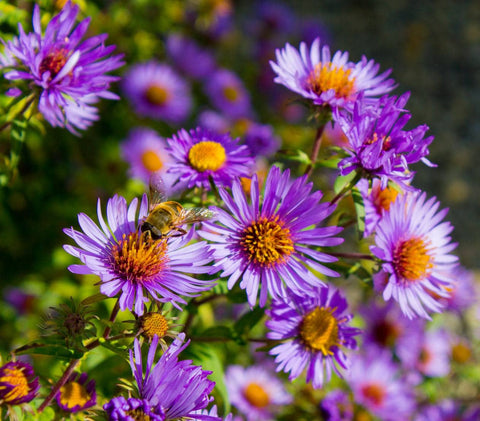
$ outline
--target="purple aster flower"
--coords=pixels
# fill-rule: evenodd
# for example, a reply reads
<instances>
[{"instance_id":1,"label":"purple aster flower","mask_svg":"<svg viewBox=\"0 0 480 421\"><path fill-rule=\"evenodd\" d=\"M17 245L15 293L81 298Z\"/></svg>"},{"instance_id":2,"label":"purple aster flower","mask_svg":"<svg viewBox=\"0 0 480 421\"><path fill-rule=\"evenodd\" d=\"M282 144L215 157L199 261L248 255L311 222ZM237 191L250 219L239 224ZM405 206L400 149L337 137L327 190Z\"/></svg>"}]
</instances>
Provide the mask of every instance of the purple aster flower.
<instances>
[{"instance_id":1,"label":"purple aster flower","mask_svg":"<svg viewBox=\"0 0 480 421\"><path fill-rule=\"evenodd\" d=\"M273 155L277 152L281 145L281 139L275 135L272 126L255 123L249 124L246 132L244 138L245 143L251 151L252 156L264 156L268 157Z\"/></svg>"},{"instance_id":2,"label":"purple aster flower","mask_svg":"<svg viewBox=\"0 0 480 421\"><path fill-rule=\"evenodd\" d=\"M201 79L211 75L211 73L215 70L216 64L214 57L210 52L200 47L191 39L180 34L173 34L168 37L166 46L167 52L173 60L177 68L187 75L195 79Z\"/></svg>"},{"instance_id":3,"label":"purple aster flower","mask_svg":"<svg viewBox=\"0 0 480 421\"><path fill-rule=\"evenodd\" d=\"M95 405L96 403L96 397L95 380L92 379L87 383L88 378L87 373L73 373L64 385L60 389L56 396L56 400L59 407L65 411L73 413L85 410Z\"/></svg>"},{"instance_id":4,"label":"purple aster flower","mask_svg":"<svg viewBox=\"0 0 480 421\"><path fill-rule=\"evenodd\" d=\"M450 294L448 297L438 297L440 302L446 305L446 310L459 313L471 307L477 300L477 293L475 287L474 273L464 267L459 265L453 269L452 277L454 282L447 289Z\"/></svg>"},{"instance_id":5,"label":"purple aster flower","mask_svg":"<svg viewBox=\"0 0 480 421\"><path fill-rule=\"evenodd\" d=\"M35 398L39 387L38 378L34 374L33 368L30 364L20 361L12 361L0 367L0 404L17 405L29 402Z\"/></svg>"},{"instance_id":6,"label":"purple aster flower","mask_svg":"<svg viewBox=\"0 0 480 421\"><path fill-rule=\"evenodd\" d=\"M33 33L26 34L23 28L19 23L20 35L7 43L4 54L15 60L14 69L5 72L5 79L30 81L29 90L38 95L38 109L52 126L66 127L71 132L77 134L76 129L84 129L91 125L92 121L97 120L97 109L91 105L100 98L117 99L119 97L109 91L110 83L120 78L105 74L123 65L123 55L110 56L116 46L105 47L106 34L95 36L82 41L90 22L90 18L85 19L74 27L79 9L79 7L68 1L61 11L49 21L44 34L42 34L39 5L35 5L33 15Z\"/></svg>"},{"instance_id":7,"label":"purple aster flower","mask_svg":"<svg viewBox=\"0 0 480 421\"><path fill-rule=\"evenodd\" d=\"M457 264L458 258L449 253L456 247L456 243L452 243L449 235L453 229L449 222L441 222L449 209L444 209L438 212L439 204L435 197L426 200L426 193L399 196L377 225L375 240L375 245L371 246L372 253L382 261L381 269L374 277L375 288L383 293L383 299L388 300L393 299L398 302L402 311L407 317L412 318L417 315L425 318L430 319L426 309L436 312L441 312L443 305L431 295L449 297L447 289L453 283L452 270Z\"/></svg>"},{"instance_id":8,"label":"purple aster flower","mask_svg":"<svg viewBox=\"0 0 480 421\"><path fill-rule=\"evenodd\" d=\"M328 45L321 46L320 38L317 38L312 44L309 52L306 43L302 42L299 50L287 43L283 50L276 49L276 62L272 61L270 63L277 76L274 81L283 85L289 89L312 101L314 105L329 106L333 109L340 108L346 108L351 109L360 92L366 97L376 97L389 92L395 88L393 79L386 79L391 72L390 69L377 76L379 65L363 56L357 64L348 60L348 52L337 51L332 57Z\"/></svg>"},{"instance_id":9,"label":"purple aster flower","mask_svg":"<svg viewBox=\"0 0 480 421\"><path fill-rule=\"evenodd\" d=\"M292 400L291 395L287 393L282 382L277 377L262 366L257 366L243 367L239 365L232 365L227 368L225 375L225 380L231 404L237 408L239 412L245 415L247 421L256 421L273 420L274 414L278 412L281 405L289 404Z\"/></svg>"},{"instance_id":10,"label":"purple aster flower","mask_svg":"<svg viewBox=\"0 0 480 421\"><path fill-rule=\"evenodd\" d=\"M190 360L179 361L178 357L181 351L187 347L190 341L183 343L185 339L185 334L181 332L158 361L154 365L154 358L158 343L158 336L154 337L149 348L145 370L143 374L142 355L139 341L135 338L134 352L130 351L130 364L137 383L140 398L148 403L155 413L165 413L165 420L175 420L185 417L193 417L194 411L205 409L211 400L209 395L215 386L215 382L208 380L207 376L212 372L204 371L201 367L192 365ZM197 413L196 418L215 421L220 419L219 417L199 416Z\"/></svg>"},{"instance_id":11,"label":"purple aster flower","mask_svg":"<svg viewBox=\"0 0 480 421\"><path fill-rule=\"evenodd\" d=\"M363 96L355 102L353 112L340 111L334 112L334 119L348 138L349 144L345 149L350 156L340 161L338 165L341 175L346 175L355 170L360 171L367 177L379 177L382 181L381 185L382 189L386 188L389 179L399 184L407 190L413 190L408 185L415 173L409 170L408 165L420 161L429 166L435 166L426 157L429 152L428 147L433 140L433 136L424 137L429 126L423 125L409 131L402 130L412 115L403 109L408 100L410 94L408 92L398 97L383 96L375 105L369 104Z\"/></svg>"},{"instance_id":12,"label":"purple aster flower","mask_svg":"<svg viewBox=\"0 0 480 421\"><path fill-rule=\"evenodd\" d=\"M347 326L353 315L345 313L347 309L347 301L338 290L328 287L322 287L315 289L310 288L300 295L293 294L272 300L271 309L266 311L270 319L265 324L270 331L266 334L269 339L283 341L280 345L275 346L269 353L276 356L277 371L283 370L290 373L289 378L291 381L299 376L306 367L306 382L312 382L313 388L320 388L331 378L332 370L341 377L342 375L337 364L343 369L348 370L348 361L343 349L356 349L357 344L354 337L360 333L359 329Z\"/></svg>"},{"instance_id":13,"label":"purple aster flower","mask_svg":"<svg viewBox=\"0 0 480 421\"><path fill-rule=\"evenodd\" d=\"M145 127L138 127L131 130L125 140L121 143L121 151L123 159L130 164L129 174L133 177L138 178L147 183L148 183L153 172L160 172L164 181L167 176L166 171L168 168L171 159L166 149L166 145L165 140L158 135L154 130Z\"/></svg>"},{"instance_id":14,"label":"purple aster flower","mask_svg":"<svg viewBox=\"0 0 480 421\"><path fill-rule=\"evenodd\" d=\"M139 63L131 66L122 82L122 87L125 94L132 104L137 114L148 117L174 123L179 123L183 121L188 117L191 107L191 100L190 89L187 83L168 65L153 60L145 63Z\"/></svg>"},{"instance_id":15,"label":"purple aster flower","mask_svg":"<svg viewBox=\"0 0 480 421\"><path fill-rule=\"evenodd\" d=\"M364 355L357 354L353 357L351 366L347 380L353 392L353 398L355 402L363 406L380 419L384 421L403 421L409 418L414 409L414 401L412 393L409 386L401 381L398 377L398 370L391 360L390 352L386 350L380 351L377 348L373 349L366 349Z\"/></svg>"},{"instance_id":16,"label":"purple aster flower","mask_svg":"<svg viewBox=\"0 0 480 421\"><path fill-rule=\"evenodd\" d=\"M414 419L414 421L478 421L480 414L480 408L474 407L464 409L461 404L450 399L446 399L434 405L429 405L421 409Z\"/></svg>"},{"instance_id":17,"label":"purple aster flower","mask_svg":"<svg viewBox=\"0 0 480 421\"><path fill-rule=\"evenodd\" d=\"M123 396L119 396L112 399L103 406L104 411L107 413L109 421L135 421L141 419L152 421L165 421L165 415L162 411L158 413L154 411L146 400L133 398L124 398ZM161 408L157 409L161 411Z\"/></svg>"},{"instance_id":18,"label":"purple aster flower","mask_svg":"<svg viewBox=\"0 0 480 421\"><path fill-rule=\"evenodd\" d=\"M13 287L9 287L4 290L3 298L5 303L9 305L19 314L25 314L32 313L34 310L37 297L36 295L30 294L20 288Z\"/></svg>"},{"instance_id":19,"label":"purple aster flower","mask_svg":"<svg viewBox=\"0 0 480 421\"><path fill-rule=\"evenodd\" d=\"M231 118L247 118L251 116L252 112L251 108L250 97L243 83L237 75L226 69L219 69L209 76L205 86L205 91L214 106L225 115Z\"/></svg>"},{"instance_id":20,"label":"purple aster flower","mask_svg":"<svg viewBox=\"0 0 480 421\"><path fill-rule=\"evenodd\" d=\"M294 180L290 180L290 170L282 172L275 166L270 169L266 182L261 205L258 177L254 174L250 187L251 203L248 203L240 180L233 181L232 196L223 189L219 191L228 211L218 209L218 221L222 224L204 223L205 230L198 233L211 242L217 264L223 271L221 276L228 277L228 288L231 289L240 278L240 288L246 289L249 304L254 307L260 286L259 304L264 307L268 293L275 296L286 294L285 285L288 290L301 291L323 283L313 271L329 276L338 276L338 273L321 264L338 260L322 251L310 249L309 246L330 247L342 243L343 239L334 236L343 229L335 226L323 227L316 226L331 214L334 209L329 203L318 204L323 194L319 191L311 193L312 183L307 183L306 176Z\"/></svg>"},{"instance_id":21,"label":"purple aster flower","mask_svg":"<svg viewBox=\"0 0 480 421\"><path fill-rule=\"evenodd\" d=\"M224 133L230 131L232 125L232 121L224 115L212 110L207 109L199 113L197 120L198 125L207 129L214 131L218 133Z\"/></svg>"},{"instance_id":22,"label":"purple aster flower","mask_svg":"<svg viewBox=\"0 0 480 421\"><path fill-rule=\"evenodd\" d=\"M230 187L235 177L249 176L254 161L245 145L240 146L238 138L234 139L228 134L219 134L204 128L199 127L188 132L182 128L178 133L167 140L169 152L173 161L167 173L174 175L177 182L190 188L197 186L210 191L210 180L211 178L217 187L225 186Z\"/></svg>"},{"instance_id":23,"label":"purple aster flower","mask_svg":"<svg viewBox=\"0 0 480 421\"><path fill-rule=\"evenodd\" d=\"M211 281L198 280L186 274L210 273L211 269L207 264L211 261L211 254L205 242L198 242L188 245L194 233L193 229L186 235L179 237L164 237L154 240L140 233L138 222L143 220L147 214L148 206L145 194L139 208L138 221L136 216L138 200L135 198L127 208L126 199L116 195L107 202L107 224L102 215L100 200L97 205L97 211L100 228L84 213L77 215L82 232L77 231L72 228L63 230L67 235L75 240L79 247L64 245L65 250L82 261L83 265L70 265L69 271L79 274L95 274L101 278L100 292L110 297L120 294L119 303L121 310L132 310L138 315L143 315L144 305L150 298L162 302L171 302L176 308L187 302L179 295L194 296L211 287Z\"/></svg>"},{"instance_id":24,"label":"purple aster flower","mask_svg":"<svg viewBox=\"0 0 480 421\"><path fill-rule=\"evenodd\" d=\"M330 392L325 395L320 404L320 409L322 416L325 421L351 421L353 418L353 404L348 394L344 391L336 389Z\"/></svg>"}]
</instances>

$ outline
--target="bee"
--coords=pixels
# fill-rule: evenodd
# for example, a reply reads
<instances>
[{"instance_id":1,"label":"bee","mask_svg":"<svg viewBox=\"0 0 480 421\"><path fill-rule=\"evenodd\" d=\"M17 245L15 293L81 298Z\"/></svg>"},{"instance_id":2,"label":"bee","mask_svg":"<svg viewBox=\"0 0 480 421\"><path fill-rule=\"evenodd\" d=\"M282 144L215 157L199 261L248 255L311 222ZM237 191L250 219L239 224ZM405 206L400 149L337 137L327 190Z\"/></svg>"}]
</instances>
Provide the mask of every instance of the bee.
<instances>
[{"instance_id":1,"label":"bee","mask_svg":"<svg viewBox=\"0 0 480 421\"><path fill-rule=\"evenodd\" d=\"M149 234L152 239L156 240L165 237L172 237L184 235L188 232L180 226L182 225L205 221L215 215L215 212L208 209L199 207L189 208L185 208L179 203L175 201L167 201L166 189L162 178L157 174L153 174L150 179L149 186L149 212L141 226L141 232Z\"/></svg>"}]
</instances>

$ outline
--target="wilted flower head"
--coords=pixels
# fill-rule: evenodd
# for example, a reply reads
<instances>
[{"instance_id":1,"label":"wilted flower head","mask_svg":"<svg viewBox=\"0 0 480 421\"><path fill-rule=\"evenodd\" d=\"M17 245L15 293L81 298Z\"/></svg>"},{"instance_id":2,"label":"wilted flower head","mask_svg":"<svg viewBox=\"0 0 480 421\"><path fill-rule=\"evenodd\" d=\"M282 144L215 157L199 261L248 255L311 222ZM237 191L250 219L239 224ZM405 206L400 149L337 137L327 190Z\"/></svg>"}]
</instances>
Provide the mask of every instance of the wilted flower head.
<instances>
[{"instance_id":1,"label":"wilted flower head","mask_svg":"<svg viewBox=\"0 0 480 421\"><path fill-rule=\"evenodd\" d=\"M348 60L348 52L337 51L332 57L328 45L321 46L321 42L318 37L312 44L310 50L303 41L299 50L287 43L284 49L276 49L276 62L272 61L270 63L276 75L275 82L283 85L319 106L328 106L333 109L340 108L351 108L360 93L369 98L379 96L389 92L395 87L393 79L386 79L392 70L386 71L377 76L379 65L363 56L360 62L355 63Z\"/></svg>"},{"instance_id":2,"label":"wilted flower head","mask_svg":"<svg viewBox=\"0 0 480 421\"><path fill-rule=\"evenodd\" d=\"M34 374L33 368L30 364L20 361L11 361L0 367L0 405L4 404L11 405L17 405L28 402L34 399L39 388L38 378Z\"/></svg>"},{"instance_id":3,"label":"wilted flower head","mask_svg":"<svg viewBox=\"0 0 480 421\"><path fill-rule=\"evenodd\" d=\"M90 22L88 17L74 27L80 7L68 2L59 13L50 20L44 32L42 34L39 4L35 4L33 15L33 33L26 34L23 27L19 25L20 35L7 43L4 54L8 56L13 68L5 73L5 79L31 81L26 91L38 94L38 109L52 126L65 127L73 133L77 133L76 129L85 129L98 117L96 108L92 106L99 98L118 99L118 96L109 91L110 84L119 78L105 74L123 65L123 55L110 56L116 46L105 47L106 34L92 37L82 41Z\"/></svg>"},{"instance_id":4,"label":"wilted flower head","mask_svg":"<svg viewBox=\"0 0 480 421\"><path fill-rule=\"evenodd\" d=\"M289 379L292 380L300 376L306 367L306 382L312 382L313 388L320 388L331 379L332 370L338 375L342 376L337 364L343 369L348 370L348 361L343 349L355 349L357 345L354 337L360 333L359 329L347 326L353 315L346 313L347 307L347 301L338 291L327 287L306 290L303 294L289 294L288 299L285 297L272 300L271 309L266 311L270 319L265 323L268 329L267 338L283 342L275 347L270 351L270 355L276 355L277 371L283 370L290 373Z\"/></svg>"},{"instance_id":5,"label":"wilted flower head","mask_svg":"<svg viewBox=\"0 0 480 421\"><path fill-rule=\"evenodd\" d=\"M132 104L136 113L143 116L174 123L179 123L185 120L190 112L191 104L191 100L190 89L186 81L181 77L168 65L152 60L145 63L138 63L131 66L127 72L122 83L122 87L125 94Z\"/></svg>"},{"instance_id":6,"label":"wilted flower head","mask_svg":"<svg viewBox=\"0 0 480 421\"><path fill-rule=\"evenodd\" d=\"M239 365L232 365L227 368L225 375L226 386L228 391L230 402L246 417L247 421L260 421L273 420L275 413L279 410L281 405L289 404L293 399L286 391L281 380L276 377L274 373L270 373L264 366L257 366L243 367Z\"/></svg>"},{"instance_id":7,"label":"wilted flower head","mask_svg":"<svg viewBox=\"0 0 480 421\"><path fill-rule=\"evenodd\" d=\"M59 407L65 411L72 413L82 411L96 405L96 397L95 380L91 379L87 383L88 377L87 373L73 373L64 385L60 389L56 396L56 400Z\"/></svg>"},{"instance_id":8,"label":"wilted flower head","mask_svg":"<svg viewBox=\"0 0 480 421\"><path fill-rule=\"evenodd\" d=\"M448 297L448 289L452 283L452 270L456 267L458 258L449 253L456 247L456 243L452 243L449 235L453 229L449 222L441 222L449 209L444 209L438 212L439 204L434 197L426 201L426 193L418 194L411 194L399 196L377 225L375 240L375 245L371 246L372 253L382 261L381 269L374 277L375 288L382 293L385 300L393 299L398 302L403 313L410 318L417 316L431 319L426 310L440 312L443 306L436 297Z\"/></svg>"},{"instance_id":9,"label":"wilted flower head","mask_svg":"<svg viewBox=\"0 0 480 421\"><path fill-rule=\"evenodd\" d=\"M107 224L103 218L99 200L97 210L100 228L86 215L82 213L78 216L79 223L84 232L77 231L72 228L63 230L67 235L75 240L79 248L68 245L63 246L66 251L81 260L84 265L71 265L68 270L78 274L95 274L101 278L100 292L110 297L120 294L119 301L120 308L132 310L138 315L142 315L144 311L144 304L151 299L162 302L170 302L179 309L179 303L187 303L180 295L192 296L210 288L212 282L194 279L190 274L209 273L212 267L205 266L211 261L211 254L205 241L187 245L193 236L193 230L181 237L162 237L156 240L140 232L139 223L147 216L148 204L145 195L139 207L138 220L136 218L138 200L135 198L128 207L125 199L119 196L115 196L107 202Z\"/></svg>"}]
</instances>

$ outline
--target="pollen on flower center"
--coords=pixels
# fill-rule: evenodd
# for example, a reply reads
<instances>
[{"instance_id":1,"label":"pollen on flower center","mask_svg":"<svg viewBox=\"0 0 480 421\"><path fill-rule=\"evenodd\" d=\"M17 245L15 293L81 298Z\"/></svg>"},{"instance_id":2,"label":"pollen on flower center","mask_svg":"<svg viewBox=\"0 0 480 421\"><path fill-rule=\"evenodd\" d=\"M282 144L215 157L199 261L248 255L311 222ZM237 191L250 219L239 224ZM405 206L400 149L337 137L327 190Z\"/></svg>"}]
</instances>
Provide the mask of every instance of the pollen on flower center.
<instances>
[{"instance_id":1,"label":"pollen on flower center","mask_svg":"<svg viewBox=\"0 0 480 421\"><path fill-rule=\"evenodd\" d=\"M375 186L372 191L373 202L375 207L379 213L390 210L390 205L395 202L398 195L398 191L393 188L388 186L384 189L381 189L380 186Z\"/></svg>"},{"instance_id":2,"label":"pollen on flower center","mask_svg":"<svg viewBox=\"0 0 480 421\"><path fill-rule=\"evenodd\" d=\"M432 259L428 252L427 245L422 238L413 237L405 241L400 242L395 249L393 255L393 261L396 273L403 279L411 282L422 279L426 276L428 271L433 267Z\"/></svg>"},{"instance_id":3,"label":"pollen on flower center","mask_svg":"<svg viewBox=\"0 0 480 421\"><path fill-rule=\"evenodd\" d=\"M161 313L154 312L143 315L140 319L140 325L143 330L143 332L148 338L152 339L156 335L160 338L164 337L168 331L169 325L167 320Z\"/></svg>"},{"instance_id":4,"label":"pollen on flower center","mask_svg":"<svg viewBox=\"0 0 480 421\"><path fill-rule=\"evenodd\" d=\"M322 307L316 307L315 309L305 315L301 323L299 331L300 336L305 346L315 351L321 351L324 356L333 355L331 348L335 346L339 346L339 330L338 321L333 314L335 309Z\"/></svg>"},{"instance_id":5,"label":"pollen on flower center","mask_svg":"<svg viewBox=\"0 0 480 421\"><path fill-rule=\"evenodd\" d=\"M166 239L153 240L148 238L144 235L139 235L135 232L128 235L128 237L124 234L122 240L113 245L111 254L113 261L113 265L115 272L121 277L133 282L142 282L161 272L162 272L167 261L166 251L167 247Z\"/></svg>"},{"instance_id":6,"label":"pollen on flower center","mask_svg":"<svg viewBox=\"0 0 480 421\"><path fill-rule=\"evenodd\" d=\"M267 406L270 402L270 398L268 394L262 386L256 383L252 382L247 385L243 391L243 395L246 400L253 406L257 408L263 408Z\"/></svg>"},{"instance_id":7,"label":"pollen on flower center","mask_svg":"<svg viewBox=\"0 0 480 421\"><path fill-rule=\"evenodd\" d=\"M151 417L147 414L141 409L133 409L135 410L126 411L125 414L129 417L136 421L151 421Z\"/></svg>"},{"instance_id":8,"label":"pollen on flower center","mask_svg":"<svg viewBox=\"0 0 480 421\"><path fill-rule=\"evenodd\" d=\"M145 169L151 172L159 171L163 166L163 162L159 156L155 151L151 150L147 150L142 154L141 159L142 163Z\"/></svg>"},{"instance_id":9,"label":"pollen on flower center","mask_svg":"<svg viewBox=\"0 0 480 421\"><path fill-rule=\"evenodd\" d=\"M261 218L246 228L241 235L241 239L240 243L248 255L249 259L263 266L267 266L278 263L282 263L294 250L293 243L289 229L285 228L282 224L278 222L278 216L272 220L265 218Z\"/></svg>"},{"instance_id":10,"label":"pollen on flower center","mask_svg":"<svg viewBox=\"0 0 480 421\"><path fill-rule=\"evenodd\" d=\"M337 98L349 99L355 92L355 78L350 76L351 74L351 69L345 69L342 67L336 67L331 62L323 63L319 62L314 68L307 80L308 85L312 91L319 95L329 90L334 90Z\"/></svg>"},{"instance_id":11,"label":"pollen on flower center","mask_svg":"<svg viewBox=\"0 0 480 421\"><path fill-rule=\"evenodd\" d=\"M42 74L49 70L50 74L50 80L54 78L61 70L67 61L68 57L68 51L62 48L63 49L57 49L51 52L43 58L40 64L39 69L40 74Z\"/></svg>"},{"instance_id":12,"label":"pollen on flower center","mask_svg":"<svg viewBox=\"0 0 480 421\"><path fill-rule=\"evenodd\" d=\"M371 384L364 385L361 389L362 395L372 403L377 406L379 406L383 403L386 393L382 385L374 383L369 383Z\"/></svg>"},{"instance_id":13,"label":"pollen on flower center","mask_svg":"<svg viewBox=\"0 0 480 421\"><path fill-rule=\"evenodd\" d=\"M217 171L223 166L226 160L226 153L224 148L220 143L212 141L202 141L192 146L189 151L188 156L189 161L192 167L201 172L209 170L212 171Z\"/></svg>"},{"instance_id":14,"label":"pollen on flower center","mask_svg":"<svg viewBox=\"0 0 480 421\"><path fill-rule=\"evenodd\" d=\"M84 386L77 382L73 381L67 383L60 388L60 400L61 404L69 408L72 408L78 405L82 407L92 398L87 392Z\"/></svg>"},{"instance_id":15,"label":"pollen on flower center","mask_svg":"<svg viewBox=\"0 0 480 421\"><path fill-rule=\"evenodd\" d=\"M170 94L168 90L164 87L156 84L151 84L146 90L144 94L147 101L152 105L159 106L163 106L169 100Z\"/></svg>"},{"instance_id":16,"label":"pollen on flower center","mask_svg":"<svg viewBox=\"0 0 480 421\"><path fill-rule=\"evenodd\" d=\"M0 384L8 384L14 387L3 397L4 402L8 403L25 396L29 393L29 387L28 380L25 375L22 369L14 368L15 369L6 368L2 371L4 375L0 377ZM6 386L0 386L0 391L6 388Z\"/></svg>"}]
</instances>

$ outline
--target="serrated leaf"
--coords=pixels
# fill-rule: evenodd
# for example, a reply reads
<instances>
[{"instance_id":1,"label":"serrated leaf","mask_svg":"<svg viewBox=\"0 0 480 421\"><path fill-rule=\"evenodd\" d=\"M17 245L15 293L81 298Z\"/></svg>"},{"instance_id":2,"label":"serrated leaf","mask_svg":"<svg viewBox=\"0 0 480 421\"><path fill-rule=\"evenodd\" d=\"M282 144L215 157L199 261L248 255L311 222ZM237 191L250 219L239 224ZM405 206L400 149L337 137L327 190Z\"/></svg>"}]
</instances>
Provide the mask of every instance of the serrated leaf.
<instances>
[{"instance_id":1,"label":"serrated leaf","mask_svg":"<svg viewBox=\"0 0 480 421\"><path fill-rule=\"evenodd\" d=\"M235 323L233 328L237 335L241 336L245 335L252 330L257 323L264 317L265 309L260 307L256 307L250 311L245 314Z\"/></svg>"}]
</instances>

